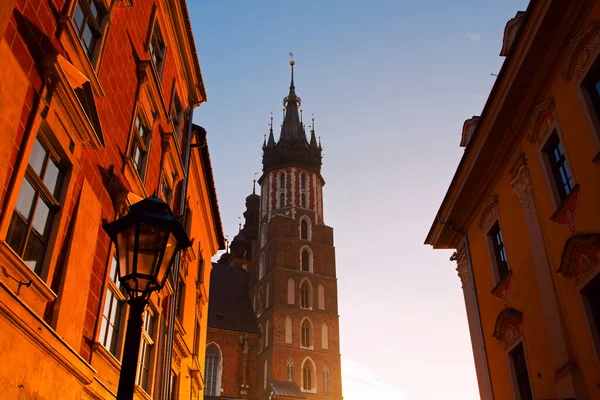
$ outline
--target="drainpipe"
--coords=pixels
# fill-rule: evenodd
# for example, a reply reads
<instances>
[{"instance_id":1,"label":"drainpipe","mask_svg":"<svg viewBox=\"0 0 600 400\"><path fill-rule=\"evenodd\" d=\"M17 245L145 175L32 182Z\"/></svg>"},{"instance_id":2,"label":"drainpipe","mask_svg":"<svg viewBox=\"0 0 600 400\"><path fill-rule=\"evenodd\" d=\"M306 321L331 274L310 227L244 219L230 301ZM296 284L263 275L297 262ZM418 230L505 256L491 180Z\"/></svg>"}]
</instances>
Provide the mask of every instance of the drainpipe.
<instances>
[{"instance_id":1,"label":"drainpipe","mask_svg":"<svg viewBox=\"0 0 600 400\"><path fill-rule=\"evenodd\" d=\"M475 278L470 249L468 234L465 232L455 229L452 222L445 222L441 221L438 214L438 222L446 226L454 232L463 236L465 244L465 251L467 256L469 272L471 277L472 290L474 291L475 306L479 331L482 342L482 350L486 365L486 376L490 390L491 400L494 400L494 393L492 384L490 368L482 323L481 318L481 314ZM453 261L456 260L456 253L454 253L449 260Z\"/></svg>"},{"instance_id":2,"label":"drainpipe","mask_svg":"<svg viewBox=\"0 0 600 400\"><path fill-rule=\"evenodd\" d=\"M180 263L180 257L181 251L176 255L174 266L171 270L173 279L173 299L170 303L169 308L169 319L167 327L167 334L165 354L164 358L163 377L163 384L161 398L164 400L169 400L171 382L172 350L174 335L175 318L176 308L177 293L179 289L179 282L178 278ZM183 214L186 208L188 181L191 153L191 148L197 145L191 146L193 119L194 108L201 104L197 103L191 106L187 134L184 162L184 166L185 174L183 178L182 183L179 211Z\"/></svg>"}]
</instances>

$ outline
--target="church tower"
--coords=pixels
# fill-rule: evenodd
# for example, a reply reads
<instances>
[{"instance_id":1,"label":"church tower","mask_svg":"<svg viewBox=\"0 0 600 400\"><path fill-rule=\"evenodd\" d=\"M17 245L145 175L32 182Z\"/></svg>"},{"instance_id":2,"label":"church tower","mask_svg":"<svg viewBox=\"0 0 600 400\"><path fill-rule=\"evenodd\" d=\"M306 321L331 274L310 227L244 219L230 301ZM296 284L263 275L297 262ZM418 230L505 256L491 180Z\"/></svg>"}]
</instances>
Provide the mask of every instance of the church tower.
<instances>
[{"instance_id":1,"label":"church tower","mask_svg":"<svg viewBox=\"0 0 600 400\"><path fill-rule=\"evenodd\" d=\"M322 190L325 182L321 174L322 149L316 138L313 119L308 140L301 116L301 99L296 95L294 83L294 61L292 61L289 94L284 100L285 114L278 142L274 139L272 123L269 136L263 145L263 171L259 181L261 193L258 221L259 227L253 255L253 264L249 266L251 295L260 337L257 350L256 391L259 399L266 399L293 387L300 388L303 396L309 399L341 399L342 395L335 253L333 242L333 229L324 223Z\"/></svg>"}]
</instances>

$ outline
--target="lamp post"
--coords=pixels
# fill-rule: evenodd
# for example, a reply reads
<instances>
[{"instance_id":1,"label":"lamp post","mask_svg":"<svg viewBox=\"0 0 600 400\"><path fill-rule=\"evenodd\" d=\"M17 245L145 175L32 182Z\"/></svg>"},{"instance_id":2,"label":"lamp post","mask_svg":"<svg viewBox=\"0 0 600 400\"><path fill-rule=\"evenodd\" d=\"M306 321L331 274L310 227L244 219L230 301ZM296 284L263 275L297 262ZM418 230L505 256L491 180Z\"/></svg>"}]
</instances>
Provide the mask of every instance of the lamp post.
<instances>
[{"instance_id":1,"label":"lamp post","mask_svg":"<svg viewBox=\"0 0 600 400\"><path fill-rule=\"evenodd\" d=\"M143 313L151 293L163 287L174 259L178 251L192 245L182 225L165 202L153 195L130 206L128 215L109 223L104 223L103 228L115 245L120 282L126 289L129 296L130 313L126 334L117 396L117 400L133 400L138 356L140 345Z\"/></svg>"}]
</instances>

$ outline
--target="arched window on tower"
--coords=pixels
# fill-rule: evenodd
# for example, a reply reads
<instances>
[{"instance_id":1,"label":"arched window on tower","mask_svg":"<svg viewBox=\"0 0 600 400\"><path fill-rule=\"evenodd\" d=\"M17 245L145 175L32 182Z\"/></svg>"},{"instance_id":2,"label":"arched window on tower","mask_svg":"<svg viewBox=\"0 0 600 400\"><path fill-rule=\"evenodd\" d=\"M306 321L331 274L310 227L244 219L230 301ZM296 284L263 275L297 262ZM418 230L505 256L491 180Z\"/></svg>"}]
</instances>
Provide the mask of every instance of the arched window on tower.
<instances>
[{"instance_id":1,"label":"arched window on tower","mask_svg":"<svg viewBox=\"0 0 600 400\"><path fill-rule=\"evenodd\" d=\"M325 361L323 368L323 391L328 394L331 390L330 385L330 373L329 364Z\"/></svg>"},{"instance_id":2,"label":"arched window on tower","mask_svg":"<svg viewBox=\"0 0 600 400\"><path fill-rule=\"evenodd\" d=\"M294 362L292 358L290 356L287 361L287 381L293 382L294 380Z\"/></svg>"},{"instance_id":3,"label":"arched window on tower","mask_svg":"<svg viewBox=\"0 0 600 400\"><path fill-rule=\"evenodd\" d=\"M312 272L312 258L310 250L308 247L304 247L301 252L301 270L307 272Z\"/></svg>"},{"instance_id":4,"label":"arched window on tower","mask_svg":"<svg viewBox=\"0 0 600 400\"><path fill-rule=\"evenodd\" d=\"M262 253L259 260L259 274L258 279L260 280L264 277L265 273L265 257L264 253Z\"/></svg>"},{"instance_id":5,"label":"arched window on tower","mask_svg":"<svg viewBox=\"0 0 600 400\"><path fill-rule=\"evenodd\" d=\"M263 348L262 349L263 337L263 330L261 325L258 325L259 338L258 339L258 347L257 351L259 355L262 352Z\"/></svg>"},{"instance_id":6,"label":"arched window on tower","mask_svg":"<svg viewBox=\"0 0 600 400\"><path fill-rule=\"evenodd\" d=\"M306 194L304 193L302 193L301 196L301 208L307 208Z\"/></svg>"},{"instance_id":7,"label":"arched window on tower","mask_svg":"<svg viewBox=\"0 0 600 400\"><path fill-rule=\"evenodd\" d=\"M323 284L321 282L318 286L318 309L320 310L324 310L325 308L325 295L324 291L325 289Z\"/></svg>"},{"instance_id":8,"label":"arched window on tower","mask_svg":"<svg viewBox=\"0 0 600 400\"><path fill-rule=\"evenodd\" d=\"M267 235L266 229L266 225L264 222L261 229L261 249L266 243L266 233Z\"/></svg>"},{"instance_id":9,"label":"arched window on tower","mask_svg":"<svg viewBox=\"0 0 600 400\"><path fill-rule=\"evenodd\" d=\"M283 193L280 193L279 202L279 208L284 208L285 206L285 193L281 192Z\"/></svg>"},{"instance_id":10,"label":"arched window on tower","mask_svg":"<svg viewBox=\"0 0 600 400\"><path fill-rule=\"evenodd\" d=\"M287 297L287 304L291 305L295 304L295 280L291 277L288 278Z\"/></svg>"},{"instance_id":11,"label":"arched window on tower","mask_svg":"<svg viewBox=\"0 0 600 400\"><path fill-rule=\"evenodd\" d=\"M281 171L279 175L279 183L280 189L285 189L286 187L286 179L285 172Z\"/></svg>"},{"instance_id":12,"label":"arched window on tower","mask_svg":"<svg viewBox=\"0 0 600 400\"><path fill-rule=\"evenodd\" d=\"M302 368L302 389L305 391L313 391L314 385L314 366L313 361L307 358L304 362Z\"/></svg>"},{"instance_id":13,"label":"arched window on tower","mask_svg":"<svg viewBox=\"0 0 600 400\"><path fill-rule=\"evenodd\" d=\"M264 362L264 369L263 373L264 377L264 389L268 388L267 387L268 372L268 368L267 359L265 359Z\"/></svg>"},{"instance_id":14,"label":"arched window on tower","mask_svg":"<svg viewBox=\"0 0 600 400\"><path fill-rule=\"evenodd\" d=\"M288 344L292 344L293 342L292 332L293 326L293 321L292 316L288 314L286 317L285 322L285 343Z\"/></svg>"},{"instance_id":15,"label":"arched window on tower","mask_svg":"<svg viewBox=\"0 0 600 400\"><path fill-rule=\"evenodd\" d=\"M257 317L259 317L263 312L263 297L262 288L260 288L257 296L256 313Z\"/></svg>"},{"instance_id":16,"label":"arched window on tower","mask_svg":"<svg viewBox=\"0 0 600 400\"><path fill-rule=\"evenodd\" d=\"M264 346L265 350L268 346L269 344L269 321L267 318L265 323L264 340Z\"/></svg>"},{"instance_id":17,"label":"arched window on tower","mask_svg":"<svg viewBox=\"0 0 600 400\"><path fill-rule=\"evenodd\" d=\"M301 189L306 189L307 176L306 173L301 173L300 186Z\"/></svg>"},{"instance_id":18,"label":"arched window on tower","mask_svg":"<svg viewBox=\"0 0 600 400\"><path fill-rule=\"evenodd\" d=\"M222 371L222 361L220 349L213 343L207 345L205 361L205 394L209 396L220 396L220 391Z\"/></svg>"},{"instance_id":19,"label":"arched window on tower","mask_svg":"<svg viewBox=\"0 0 600 400\"><path fill-rule=\"evenodd\" d=\"M308 222L305 220L307 219L302 219L301 222L301 239L308 240Z\"/></svg>"},{"instance_id":20,"label":"arched window on tower","mask_svg":"<svg viewBox=\"0 0 600 400\"><path fill-rule=\"evenodd\" d=\"M309 320L305 318L301 325L301 347L306 348L312 348L312 325Z\"/></svg>"},{"instance_id":21,"label":"arched window on tower","mask_svg":"<svg viewBox=\"0 0 600 400\"><path fill-rule=\"evenodd\" d=\"M322 342L322 349L328 349L329 347L329 340L328 329L328 325L326 321L323 321L321 330Z\"/></svg>"},{"instance_id":22,"label":"arched window on tower","mask_svg":"<svg viewBox=\"0 0 600 400\"><path fill-rule=\"evenodd\" d=\"M301 284L300 289L300 304L301 308L306 309L312 309L312 288L310 283L308 280L304 280Z\"/></svg>"}]
</instances>

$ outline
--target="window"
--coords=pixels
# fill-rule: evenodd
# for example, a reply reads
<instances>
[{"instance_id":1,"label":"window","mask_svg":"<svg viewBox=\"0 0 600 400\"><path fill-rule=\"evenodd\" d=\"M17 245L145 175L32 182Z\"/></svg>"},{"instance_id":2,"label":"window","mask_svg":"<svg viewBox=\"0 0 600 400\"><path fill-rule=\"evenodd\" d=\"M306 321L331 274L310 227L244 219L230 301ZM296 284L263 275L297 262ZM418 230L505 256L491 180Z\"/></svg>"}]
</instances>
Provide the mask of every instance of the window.
<instances>
[{"instance_id":1,"label":"window","mask_svg":"<svg viewBox=\"0 0 600 400\"><path fill-rule=\"evenodd\" d=\"M311 391L313 388L313 366L311 361L309 360L305 360L302 370L303 374L302 385L302 389L306 391Z\"/></svg>"},{"instance_id":2,"label":"window","mask_svg":"<svg viewBox=\"0 0 600 400\"><path fill-rule=\"evenodd\" d=\"M176 294L177 302L177 311L176 315L182 323L183 320L185 303L185 297L186 287L185 283L180 271L179 278L179 283L177 289L177 296Z\"/></svg>"},{"instance_id":3,"label":"window","mask_svg":"<svg viewBox=\"0 0 600 400\"><path fill-rule=\"evenodd\" d=\"M591 68L589 76L585 80L582 85L584 89L587 93L590 99L597 118L600 118L600 66L597 62L596 65Z\"/></svg>"},{"instance_id":4,"label":"window","mask_svg":"<svg viewBox=\"0 0 600 400\"><path fill-rule=\"evenodd\" d=\"M285 173L282 171L279 175L280 189L285 189L286 187L286 180Z\"/></svg>"},{"instance_id":5,"label":"window","mask_svg":"<svg viewBox=\"0 0 600 400\"><path fill-rule=\"evenodd\" d=\"M164 61L166 54L166 47L158 24L155 20L151 40L149 46L149 50L157 73L160 80L162 74L164 65Z\"/></svg>"},{"instance_id":6,"label":"window","mask_svg":"<svg viewBox=\"0 0 600 400\"><path fill-rule=\"evenodd\" d=\"M287 361L287 381L293 382L294 380L294 362L292 358L290 356Z\"/></svg>"},{"instance_id":7,"label":"window","mask_svg":"<svg viewBox=\"0 0 600 400\"><path fill-rule=\"evenodd\" d=\"M318 309L320 310L324 310L325 308L325 301L324 286L321 282L318 286Z\"/></svg>"},{"instance_id":8,"label":"window","mask_svg":"<svg viewBox=\"0 0 600 400\"><path fill-rule=\"evenodd\" d=\"M258 279L260 280L264 277L265 273L265 256L264 254L265 253L261 254L259 261L259 275Z\"/></svg>"},{"instance_id":9,"label":"window","mask_svg":"<svg viewBox=\"0 0 600 400\"><path fill-rule=\"evenodd\" d=\"M130 151L130 156L134 164L140 178L143 180L143 175L147 155L150 136L150 131L139 114L136 117L133 132L132 144Z\"/></svg>"},{"instance_id":10,"label":"window","mask_svg":"<svg viewBox=\"0 0 600 400\"><path fill-rule=\"evenodd\" d=\"M207 348L205 362L205 394L209 396L220 396L220 385L222 372L221 361L221 353L218 347L214 344L210 344Z\"/></svg>"},{"instance_id":11,"label":"window","mask_svg":"<svg viewBox=\"0 0 600 400\"><path fill-rule=\"evenodd\" d=\"M570 193L574 186L573 181L558 134L555 130L548 140L543 149L549 163L551 176L552 176L561 203Z\"/></svg>"},{"instance_id":12,"label":"window","mask_svg":"<svg viewBox=\"0 0 600 400\"><path fill-rule=\"evenodd\" d=\"M600 273L593 278L593 279L582 291L586 299L590 317L593 324L592 331L595 327L596 337L600 334Z\"/></svg>"},{"instance_id":13,"label":"window","mask_svg":"<svg viewBox=\"0 0 600 400\"><path fill-rule=\"evenodd\" d=\"M309 240L308 232L309 230L308 225L308 221L307 223L306 219L302 219L301 222L301 239L308 240Z\"/></svg>"},{"instance_id":14,"label":"window","mask_svg":"<svg viewBox=\"0 0 600 400\"><path fill-rule=\"evenodd\" d=\"M269 344L269 321L270 320L266 319L265 326L264 342L264 346L265 350L268 346Z\"/></svg>"},{"instance_id":15,"label":"window","mask_svg":"<svg viewBox=\"0 0 600 400\"><path fill-rule=\"evenodd\" d=\"M96 49L101 41L101 39L103 32L103 23L106 13L102 7L98 4L96 0L78 0L75 7L73 18L79 38L85 48L89 58L91 61L93 59Z\"/></svg>"},{"instance_id":16,"label":"window","mask_svg":"<svg viewBox=\"0 0 600 400\"><path fill-rule=\"evenodd\" d=\"M279 208L284 208L285 206L285 193L280 193L279 204Z\"/></svg>"},{"instance_id":17,"label":"window","mask_svg":"<svg viewBox=\"0 0 600 400\"><path fill-rule=\"evenodd\" d=\"M268 388L267 387L268 371L268 366L267 359L265 359L264 362L264 369L263 373L264 381L264 389Z\"/></svg>"},{"instance_id":18,"label":"window","mask_svg":"<svg viewBox=\"0 0 600 400\"><path fill-rule=\"evenodd\" d=\"M301 257L301 270L306 272L310 272L310 255L309 251L306 248L302 250Z\"/></svg>"},{"instance_id":19,"label":"window","mask_svg":"<svg viewBox=\"0 0 600 400\"><path fill-rule=\"evenodd\" d=\"M307 208L306 195L307 194L302 193L301 196L301 207L303 208Z\"/></svg>"},{"instance_id":20,"label":"window","mask_svg":"<svg viewBox=\"0 0 600 400\"><path fill-rule=\"evenodd\" d=\"M262 344L263 330L261 325L259 325L258 328L259 333L258 346L258 353L261 353L263 349L262 346Z\"/></svg>"},{"instance_id":21,"label":"window","mask_svg":"<svg viewBox=\"0 0 600 400\"><path fill-rule=\"evenodd\" d=\"M174 95L172 108L171 113L171 117L173 125L174 131L174 135L178 143L182 144L183 121L184 113L183 107L180 100L176 92Z\"/></svg>"},{"instance_id":22,"label":"window","mask_svg":"<svg viewBox=\"0 0 600 400\"><path fill-rule=\"evenodd\" d=\"M266 228L266 224L263 223L261 231L261 249L266 243L266 233L267 235Z\"/></svg>"},{"instance_id":23,"label":"window","mask_svg":"<svg viewBox=\"0 0 600 400\"><path fill-rule=\"evenodd\" d=\"M301 329L301 347L306 348L310 348L312 345L312 326L307 318L302 322Z\"/></svg>"},{"instance_id":24,"label":"window","mask_svg":"<svg viewBox=\"0 0 600 400\"><path fill-rule=\"evenodd\" d=\"M330 386L330 375L329 364L325 363L323 367L323 390L325 393L329 393L331 391Z\"/></svg>"},{"instance_id":25,"label":"window","mask_svg":"<svg viewBox=\"0 0 600 400\"><path fill-rule=\"evenodd\" d=\"M322 349L328 349L329 347L328 338L329 340L328 329L328 325L326 321L323 321L322 326L321 332L322 340Z\"/></svg>"},{"instance_id":26,"label":"window","mask_svg":"<svg viewBox=\"0 0 600 400\"><path fill-rule=\"evenodd\" d=\"M99 335L99 341L114 357L119 358L117 346L121 325L121 315L123 308L125 297L121 291L120 283L118 279L117 261L114 255L111 259L111 264L105 299L104 306Z\"/></svg>"},{"instance_id":27,"label":"window","mask_svg":"<svg viewBox=\"0 0 600 400\"><path fill-rule=\"evenodd\" d=\"M198 265L197 278L197 282L203 282L204 278L204 261L201 254L201 249L199 249Z\"/></svg>"},{"instance_id":28,"label":"window","mask_svg":"<svg viewBox=\"0 0 600 400\"><path fill-rule=\"evenodd\" d=\"M168 180L164 176L161 180L161 192L163 199L167 204L171 205L172 195L172 189L170 184Z\"/></svg>"},{"instance_id":29,"label":"window","mask_svg":"<svg viewBox=\"0 0 600 400\"><path fill-rule=\"evenodd\" d=\"M501 280L508 274L509 270L503 239L499 224L497 221L488 234L490 238L492 244L498 275L499 280Z\"/></svg>"},{"instance_id":30,"label":"window","mask_svg":"<svg viewBox=\"0 0 600 400\"><path fill-rule=\"evenodd\" d=\"M286 317L285 322L285 343L288 344L292 344L293 342L292 330L293 328L293 321L292 316L288 314Z\"/></svg>"},{"instance_id":31,"label":"window","mask_svg":"<svg viewBox=\"0 0 600 400\"><path fill-rule=\"evenodd\" d=\"M144 322L142 334L141 347L138 366L137 384L148 393L150 392L151 384L150 380L149 380L155 340L154 338L155 332L155 317L150 309L146 309L144 316Z\"/></svg>"},{"instance_id":32,"label":"window","mask_svg":"<svg viewBox=\"0 0 600 400\"><path fill-rule=\"evenodd\" d=\"M169 392L170 394L169 399L170 399L174 400L178 398L179 377L172 369L171 373L170 388Z\"/></svg>"},{"instance_id":33,"label":"window","mask_svg":"<svg viewBox=\"0 0 600 400\"><path fill-rule=\"evenodd\" d=\"M262 292L262 288L260 288L258 293L257 300L257 316L259 316L262 314L263 310L263 304L262 300L263 297Z\"/></svg>"},{"instance_id":34,"label":"window","mask_svg":"<svg viewBox=\"0 0 600 400\"><path fill-rule=\"evenodd\" d=\"M522 343L519 343L510 353L511 360L518 393L518 400L533 400L526 361Z\"/></svg>"},{"instance_id":35,"label":"window","mask_svg":"<svg viewBox=\"0 0 600 400\"><path fill-rule=\"evenodd\" d=\"M7 241L10 246L36 274L40 274L55 214L59 211L61 207L59 200L63 177L59 161L48 148L41 142L39 135L35 140L26 171L20 190L7 234Z\"/></svg>"},{"instance_id":36,"label":"window","mask_svg":"<svg viewBox=\"0 0 600 400\"><path fill-rule=\"evenodd\" d=\"M268 309L270 305L270 282L267 282L266 287L265 304L265 309Z\"/></svg>"},{"instance_id":37,"label":"window","mask_svg":"<svg viewBox=\"0 0 600 400\"><path fill-rule=\"evenodd\" d=\"M287 291L287 303L291 305L295 304L295 280L291 277L288 278Z\"/></svg>"},{"instance_id":38,"label":"window","mask_svg":"<svg viewBox=\"0 0 600 400\"><path fill-rule=\"evenodd\" d=\"M302 173L300 178L300 187L302 190L306 189L306 187L307 175L304 173Z\"/></svg>"},{"instance_id":39,"label":"window","mask_svg":"<svg viewBox=\"0 0 600 400\"><path fill-rule=\"evenodd\" d=\"M200 342L200 333L201 331L200 324L197 318L196 319L194 329L193 349L193 353L194 355L198 355Z\"/></svg>"},{"instance_id":40,"label":"window","mask_svg":"<svg viewBox=\"0 0 600 400\"><path fill-rule=\"evenodd\" d=\"M301 308L307 309L311 309L312 307L312 289L309 281L308 280L304 280L301 285L300 290L300 304Z\"/></svg>"}]
</instances>

